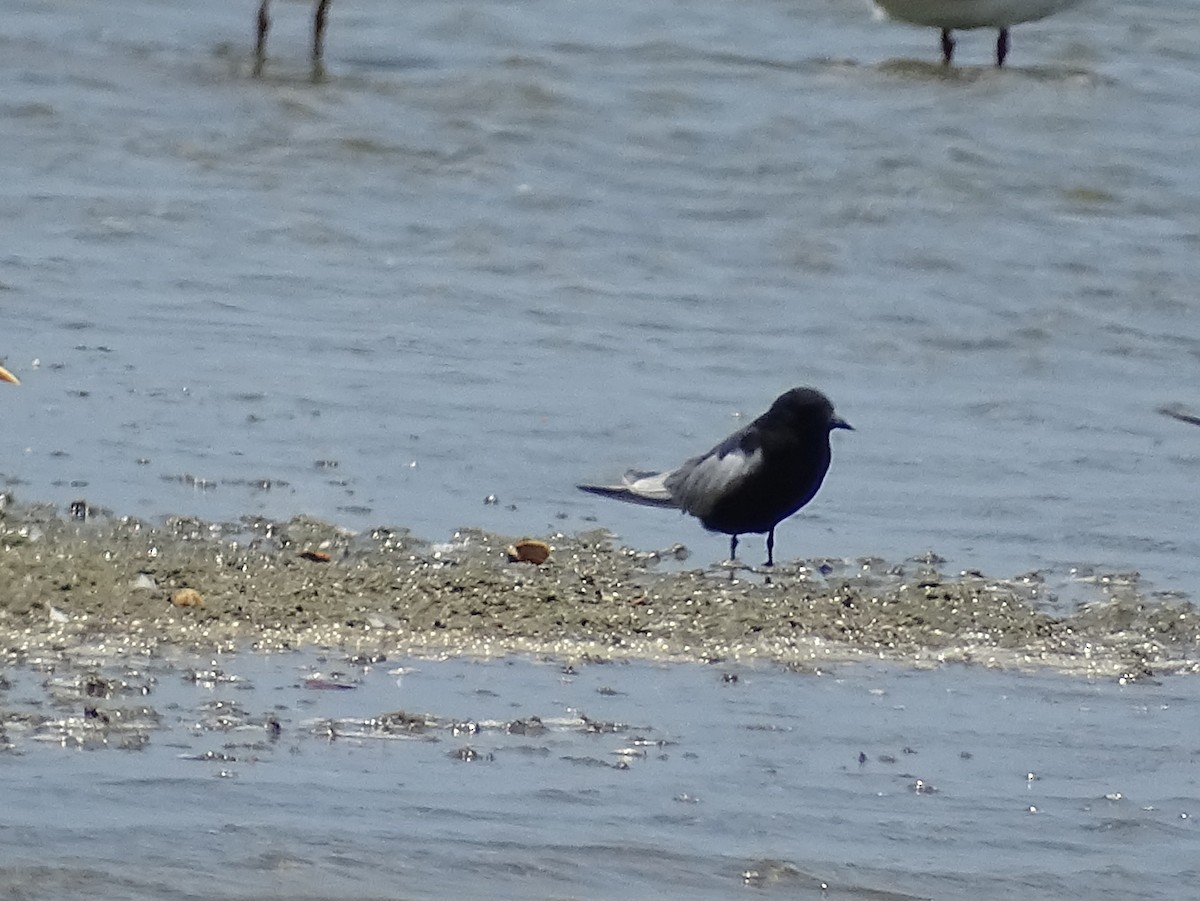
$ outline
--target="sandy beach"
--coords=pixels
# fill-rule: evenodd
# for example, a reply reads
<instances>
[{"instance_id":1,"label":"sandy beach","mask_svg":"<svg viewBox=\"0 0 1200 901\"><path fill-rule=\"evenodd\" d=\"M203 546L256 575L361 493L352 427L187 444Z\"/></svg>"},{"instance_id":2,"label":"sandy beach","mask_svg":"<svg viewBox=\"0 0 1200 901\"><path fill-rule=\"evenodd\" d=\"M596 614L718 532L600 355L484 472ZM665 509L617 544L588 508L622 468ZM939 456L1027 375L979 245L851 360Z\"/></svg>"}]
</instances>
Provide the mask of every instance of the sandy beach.
<instances>
[{"instance_id":1,"label":"sandy beach","mask_svg":"<svg viewBox=\"0 0 1200 901\"><path fill-rule=\"evenodd\" d=\"M1042 668L1128 680L1200 669L1200 615L1187 599L1144 597L1134 577L1097 577L1088 587L1095 598L1064 614L1036 572L1012 579L939 571L936 560L821 560L781 565L772 572L746 567L680 568L681 547L658 554L623 549L604 532L540 536L553 550L544 565L510 561L506 550L517 537L462 530L446 545L431 544L396 529L354 534L305 517L282 523L254 519L230 525L172 518L159 525L100 515L81 521L66 520L45 507L9 504L0 516L0 640L11 663L39 654L145 654L167 645L194 651L328 647L364 654L489 657L510 654L589 660L766 661L799 668L858 659L876 659L918 666L957 661L993 667Z\"/></svg>"}]
</instances>

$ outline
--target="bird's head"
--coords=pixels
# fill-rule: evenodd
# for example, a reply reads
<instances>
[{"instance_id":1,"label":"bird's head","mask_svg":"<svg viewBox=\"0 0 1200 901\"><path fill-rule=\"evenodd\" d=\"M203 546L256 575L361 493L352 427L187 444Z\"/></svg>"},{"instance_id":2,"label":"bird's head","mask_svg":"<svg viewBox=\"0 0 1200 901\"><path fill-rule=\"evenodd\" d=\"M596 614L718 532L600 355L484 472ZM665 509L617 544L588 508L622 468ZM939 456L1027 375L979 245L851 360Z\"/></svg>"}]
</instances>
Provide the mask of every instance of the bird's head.
<instances>
[{"instance_id":1,"label":"bird's head","mask_svg":"<svg viewBox=\"0 0 1200 901\"><path fill-rule=\"evenodd\" d=\"M837 415L831 402L823 393L815 389L806 387L799 387L790 390L777 398L766 415L775 418L789 422L792 428L800 431L827 432L837 429L855 430L848 422Z\"/></svg>"}]
</instances>

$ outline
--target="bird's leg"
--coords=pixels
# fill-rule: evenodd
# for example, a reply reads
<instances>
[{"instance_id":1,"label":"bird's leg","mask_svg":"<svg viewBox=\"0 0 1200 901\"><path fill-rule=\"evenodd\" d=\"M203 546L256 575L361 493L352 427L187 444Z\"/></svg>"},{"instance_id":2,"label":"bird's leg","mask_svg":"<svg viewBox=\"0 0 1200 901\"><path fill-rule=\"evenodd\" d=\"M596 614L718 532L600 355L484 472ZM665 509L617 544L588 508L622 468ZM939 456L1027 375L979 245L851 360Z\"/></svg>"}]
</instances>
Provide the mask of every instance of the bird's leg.
<instances>
[{"instance_id":1,"label":"bird's leg","mask_svg":"<svg viewBox=\"0 0 1200 901\"><path fill-rule=\"evenodd\" d=\"M941 34L941 44L943 55L943 63L947 66L951 65L955 45L950 28L943 28Z\"/></svg>"},{"instance_id":2,"label":"bird's leg","mask_svg":"<svg viewBox=\"0 0 1200 901\"><path fill-rule=\"evenodd\" d=\"M767 536L766 543L768 554L765 566L769 567L773 567L774 532L774 526L769 531Z\"/></svg>"},{"instance_id":3,"label":"bird's leg","mask_svg":"<svg viewBox=\"0 0 1200 901\"><path fill-rule=\"evenodd\" d=\"M738 537L736 533L731 536L730 547L730 561L732 562L736 560L736 550L738 542Z\"/></svg>"},{"instance_id":4,"label":"bird's leg","mask_svg":"<svg viewBox=\"0 0 1200 901\"><path fill-rule=\"evenodd\" d=\"M996 48L996 64L998 68L1003 67L1005 61L1008 54L1010 42L1008 28L1000 28Z\"/></svg>"},{"instance_id":5,"label":"bird's leg","mask_svg":"<svg viewBox=\"0 0 1200 901\"><path fill-rule=\"evenodd\" d=\"M265 59L266 40L270 25L270 21L268 12L269 0L261 0L257 18L257 32L255 50L255 58L254 75L261 75Z\"/></svg>"},{"instance_id":6,"label":"bird's leg","mask_svg":"<svg viewBox=\"0 0 1200 901\"><path fill-rule=\"evenodd\" d=\"M314 20L312 58L315 65L322 60L328 10L331 0L318 0Z\"/></svg>"}]
</instances>

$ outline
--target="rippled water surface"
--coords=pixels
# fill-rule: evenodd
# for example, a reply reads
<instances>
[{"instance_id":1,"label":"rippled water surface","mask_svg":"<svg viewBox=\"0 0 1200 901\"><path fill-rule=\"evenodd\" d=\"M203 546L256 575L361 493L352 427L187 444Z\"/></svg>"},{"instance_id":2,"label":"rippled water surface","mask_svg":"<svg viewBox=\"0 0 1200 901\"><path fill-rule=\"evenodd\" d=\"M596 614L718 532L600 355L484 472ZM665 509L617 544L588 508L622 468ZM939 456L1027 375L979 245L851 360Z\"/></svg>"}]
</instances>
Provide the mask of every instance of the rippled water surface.
<instances>
[{"instance_id":1,"label":"rippled water surface","mask_svg":"<svg viewBox=\"0 0 1200 901\"><path fill-rule=\"evenodd\" d=\"M781 556L904 556L932 548L956 563L1000 574L1094 565L1143 571L1157 587L1196 590L1200 543L1194 524L1200 432L1154 413L1161 403L1199 402L1200 122L1200 23L1178 3L1094 4L1015 30L1011 69L990 69L992 34L961 34L958 69L938 66L935 32L878 20L859 2L382 3L340 2L331 17L326 77L313 81L307 62L308 6L278 3L264 78L251 78L252 2L193 7L132 1L118 4L25 3L7 13L0 45L2 212L9 226L0 259L0 351L25 384L4 394L0 471L29 500L86 500L124 515L310 513L354 527L398 523L436 540L465 524L527 534L604 524L638 547L687 541L704 561L720 559L725 542L668 513L625 508L574 492L575 482L613 477L629 465L666 466L708 446L792 384L824 388L859 431L835 435L835 468L812 510L780 529Z\"/></svg>"},{"instance_id":2,"label":"rippled water surface","mask_svg":"<svg viewBox=\"0 0 1200 901\"><path fill-rule=\"evenodd\" d=\"M7 720L0 892L14 898L588 898L760 896L821 899L1183 899L1195 888L1199 800L1193 769L1196 679L1132 685L962 669L916 672L858 666L814 675L762 668L630 665L563 667L554 664L405 661L363 667L338 658L287 655L100 667L80 681L80 674L13 671L1 696ZM46 682L51 700L32 702Z\"/></svg>"},{"instance_id":3,"label":"rippled water surface","mask_svg":"<svg viewBox=\"0 0 1200 901\"><path fill-rule=\"evenodd\" d=\"M858 431L836 434L831 477L811 508L779 529L780 557L939 554L996 575L1091 566L1141 571L1154 587L1195 593L1200 582L1200 430L1155 413L1162 403L1200 404L1200 116L1200 23L1187 3L1093 4L1014 30L1009 69L990 69L993 34L961 34L956 69L941 69L935 32L878 20L858 0L616 0L611 3L339 0L333 7L323 79L307 66L308 4L278 2L264 77L251 77L253 4L69 3L32 0L6 9L0 48L0 356L24 381L0 397L0 475L22 499L89 503L139 517L312 514L353 528L398 524L440 541L461 525L532 534L606 526L639 548L687 542L701 563L721 558L727 543L668 513L605 503L572 487L635 466L666 466L707 447L792 384L819 385ZM753 671L731 686L715 670L611 666L565 679L555 666L424 664L402 689L379 667L353 692L305 690L294 660L239 660L255 690L203 689L164 674L152 697L166 724L142 751L48 750L8 725L20 755L4 758L3 890L16 897L730 897L748 884L780 897L827 897L1184 898L1196 884L1190 680L1130 688L970 670L915 674L855 669L835 679ZM563 724L534 741L496 729L465 739L440 725L436 742L319 737L309 721L414 706L449 718L571 717L574 708L630 727L597 735ZM259 719L246 740L193 729L203 697L239 700ZM6 711L39 697L39 676L14 671ZM272 743L260 723L275 710L285 729ZM451 756L470 744L484 759Z\"/></svg>"}]
</instances>

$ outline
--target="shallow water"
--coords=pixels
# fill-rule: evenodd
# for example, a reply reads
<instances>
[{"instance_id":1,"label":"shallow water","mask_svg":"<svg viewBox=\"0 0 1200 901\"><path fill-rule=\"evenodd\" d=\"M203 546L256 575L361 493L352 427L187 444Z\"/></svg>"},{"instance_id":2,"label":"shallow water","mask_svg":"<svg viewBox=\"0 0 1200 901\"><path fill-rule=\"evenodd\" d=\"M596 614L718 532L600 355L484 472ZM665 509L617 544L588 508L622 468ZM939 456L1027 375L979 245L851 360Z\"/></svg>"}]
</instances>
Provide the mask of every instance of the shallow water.
<instances>
[{"instance_id":1,"label":"shallow water","mask_svg":"<svg viewBox=\"0 0 1200 901\"><path fill-rule=\"evenodd\" d=\"M469 897L526 898L730 897L746 885L785 898L1182 899L1195 886L1198 797L1192 768L1196 679L1134 685L953 667L924 672L856 665L817 674L763 668L635 664L578 666L512 661L385 661L373 666L298 654L163 661L69 672L8 671L11 687L0 693L7 721L0 887L6 897L193 898ZM157 724L106 731L81 716L88 705L114 720L149 706ZM386 730L379 718L398 710L422 715L422 731ZM45 719L37 726L19 724L22 711ZM105 698L97 673L118 690ZM272 716L280 724L277 738L264 725Z\"/></svg>"},{"instance_id":2,"label":"shallow water","mask_svg":"<svg viewBox=\"0 0 1200 901\"><path fill-rule=\"evenodd\" d=\"M1174 3L1094 4L1015 30L1011 69L990 70L991 35L963 34L958 70L941 71L934 32L876 20L859 3L518 4L352 2L333 11L325 80L309 78L304 4L279 4L264 78L250 78L251 3L196 10L143 2L65 7L47 0L11 11L0 57L4 218L11 224L0 264L0 351L25 384L4 394L0 471L24 498L66 504L80 497L124 515L314 514L354 527L399 523L438 541L463 524L525 534L603 524L640 548L686 541L705 561L720 559L726 542L668 513L625 507L576 493L575 482L613 477L627 466L670 465L714 442L793 383L822 386L859 432L835 435L835 466L817 502L780 532L780 556L905 556L932 548L957 565L1002 574L1095 565L1143 571L1156 586L1194 591L1200 572L1193 489L1200 469L1200 432L1154 413L1160 403L1197 402L1200 172L1194 105L1200 26Z\"/></svg>"},{"instance_id":3,"label":"shallow water","mask_svg":"<svg viewBox=\"0 0 1200 901\"><path fill-rule=\"evenodd\" d=\"M3 472L28 499L87 500L125 514L319 514L353 527L401 523L437 540L461 524L532 533L603 523L641 547L684 540L715 560L725 544L668 514L622 508L574 493L574 482L613 476L627 465L667 465L709 445L792 383L821 385L860 431L836 437L834 470L817 504L780 534L783 555L908 555L931 547L957 563L1003 573L1094 564L1143 570L1160 586L1194 588L1200 567L1193 512L1200 434L1154 413L1157 404L1193 400L1200 349L1194 295L1200 234L1194 100L1199 26L1172 4L1094 5L1015 31L1012 69L989 70L990 35L964 34L954 73L937 68L933 32L875 20L858 4L555 4L387 4L363 0L333 12L326 79L313 83L305 61L306 8L279 5L265 78L249 78L249 4L196 12L145 3L79 8L32 2L9 17L1 70L6 219L14 224L0 266L6 360L26 377L21 392L4 392Z\"/></svg>"}]
</instances>

